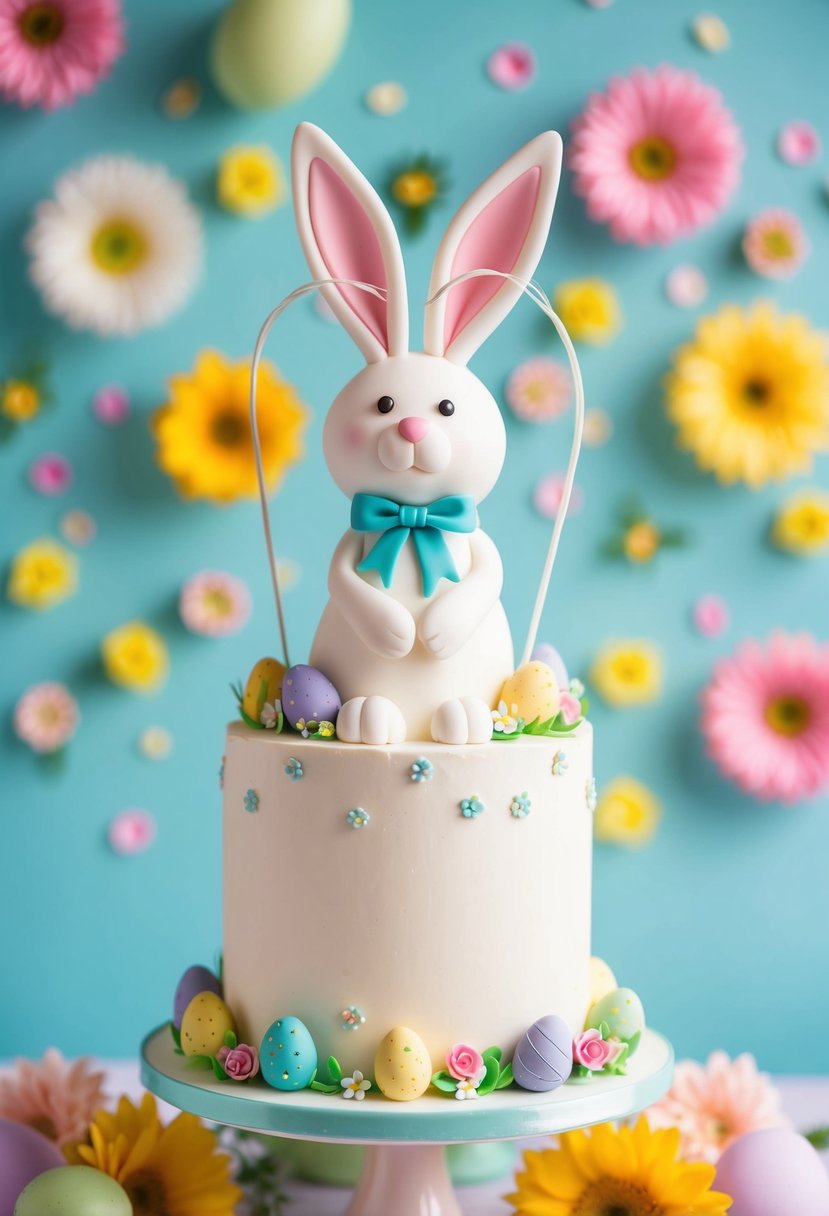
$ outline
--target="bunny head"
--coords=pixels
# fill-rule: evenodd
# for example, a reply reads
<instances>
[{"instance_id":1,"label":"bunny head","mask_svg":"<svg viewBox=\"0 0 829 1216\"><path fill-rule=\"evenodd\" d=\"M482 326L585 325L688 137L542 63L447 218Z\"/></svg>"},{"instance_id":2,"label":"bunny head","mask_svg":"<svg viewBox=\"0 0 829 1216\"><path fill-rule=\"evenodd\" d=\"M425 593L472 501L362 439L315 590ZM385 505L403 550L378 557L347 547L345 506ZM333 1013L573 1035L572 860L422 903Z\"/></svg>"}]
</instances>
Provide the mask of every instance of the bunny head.
<instances>
[{"instance_id":1,"label":"bunny head","mask_svg":"<svg viewBox=\"0 0 829 1216\"><path fill-rule=\"evenodd\" d=\"M505 457L506 435L500 411L490 392L466 366L467 361L513 307L522 291L515 283L493 276L466 279L426 306L424 353L409 353L406 282L400 245L391 217L374 189L335 143L320 129L306 122L297 128L291 153L295 213L301 243L314 279L349 279L381 288L383 299L357 287L328 284L321 289L332 310L364 355L367 365L340 392L327 415L323 435L324 454L333 479L348 496L368 491L417 506L447 494L467 494L479 503L495 485ZM429 298L451 279L475 268L497 270L528 281L535 269L547 238L560 176L561 138L550 130L534 139L506 162L467 199L451 221L434 259Z\"/></svg>"}]
</instances>

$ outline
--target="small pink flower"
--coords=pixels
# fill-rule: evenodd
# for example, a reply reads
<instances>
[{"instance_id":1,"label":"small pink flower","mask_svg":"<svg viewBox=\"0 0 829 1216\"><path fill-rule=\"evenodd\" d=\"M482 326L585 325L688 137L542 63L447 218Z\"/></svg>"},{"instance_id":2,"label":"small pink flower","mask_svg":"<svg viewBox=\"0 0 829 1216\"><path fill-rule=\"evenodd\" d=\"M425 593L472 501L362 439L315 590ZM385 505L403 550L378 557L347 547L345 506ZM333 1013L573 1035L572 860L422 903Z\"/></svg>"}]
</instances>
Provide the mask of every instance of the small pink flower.
<instances>
[{"instance_id":1,"label":"small pink flower","mask_svg":"<svg viewBox=\"0 0 829 1216\"><path fill-rule=\"evenodd\" d=\"M97 529L95 521L90 514L80 509L72 509L64 514L60 519L59 526L62 535L66 541L77 547L86 547L94 540Z\"/></svg>"},{"instance_id":2,"label":"small pink flower","mask_svg":"<svg viewBox=\"0 0 829 1216\"><path fill-rule=\"evenodd\" d=\"M246 1081L256 1076L259 1070L259 1060L257 1051L255 1047L241 1043L234 1048L224 1046L220 1048L216 1055L216 1059L228 1075L230 1079L241 1082Z\"/></svg>"},{"instance_id":3,"label":"small pink flower","mask_svg":"<svg viewBox=\"0 0 829 1216\"><path fill-rule=\"evenodd\" d=\"M69 461L62 455L55 453L46 453L34 461L30 466L28 475L30 483L37 492L49 496L56 496L65 492L70 486L72 479L72 470Z\"/></svg>"},{"instance_id":4,"label":"small pink flower","mask_svg":"<svg viewBox=\"0 0 829 1216\"><path fill-rule=\"evenodd\" d=\"M102 424L109 426L116 426L121 424L129 417L130 407L130 401L126 389L117 385L104 385L95 394L92 401L92 409L95 416Z\"/></svg>"},{"instance_id":5,"label":"small pink flower","mask_svg":"<svg viewBox=\"0 0 829 1216\"><path fill-rule=\"evenodd\" d=\"M41 683L31 687L18 701L14 711L14 729L19 739L26 743L37 753L49 754L59 751L74 736L79 720L78 704L64 685L57 683Z\"/></svg>"},{"instance_id":6,"label":"small pink flower","mask_svg":"<svg viewBox=\"0 0 829 1216\"><path fill-rule=\"evenodd\" d=\"M561 416L569 408L571 388L569 374L562 364L553 359L542 356L525 361L512 372L506 384L505 397L508 405L518 418L528 422L546 422Z\"/></svg>"},{"instance_id":7,"label":"small pink flower","mask_svg":"<svg viewBox=\"0 0 829 1216\"><path fill-rule=\"evenodd\" d=\"M565 475L561 473L552 473L543 477L537 484L533 493L533 504L536 510L543 518L554 519L558 512L564 488ZM568 510L568 515L577 515L583 505L583 494L579 487L574 484L571 494Z\"/></svg>"},{"instance_id":8,"label":"small pink flower","mask_svg":"<svg viewBox=\"0 0 829 1216\"><path fill-rule=\"evenodd\" d=\"M240 580L222 571L206 571L195 575L188 580L182 589L179 602L179 612L184 625L192 632L207 636L217 637L235 633L242 629L249 617L251 604L248 587Z\"/></svg>"},{"instance_id":9,"label":"small pink flower","mask_svg":"<svg viewBox=\"0 0 829 1216\"><path fill-rule=\"evenodd\" d=\"M681 264L673 269L668 275L665 281L665 294L670 303L681 308L691 308L696 307L703 303L708 294L708 282L701 270L692 264Z\"/></svg>"},{"instance_id":10,"label":"small pink flower","mask_svg":"<svg viewBox=\"0 0 829 1216\"><path fill-rule=\"evenodd\" d=\"M465 1044L456 1044L452 1048L446 1058L447 1069L452 1077L459 1081L471 1081L477 1084L483 1077L486 1071L486 1066L480 1053L475 1049Z\"/></svg>"},{"instance_id":11,"label":"small pink flower","mask_svg":"<svg viewBox=\"0 0 829 1216\"><path fill-rule=\"evenodd\" d=\"M577 1035L573 1041L573 1057L574 1061L592 1071L600 1071L619 1054L615 1046L603 1039L598 1029L589 1029Z\"/></svg>"},{"instance_id":12,"label":"small pink flower","mask_svg":"<svg viewBox=\"0 0 829 1216\"><path fill-rule=\"evenodd\" d=\"M720 637L726 630L730 623L730 613L724 600L716 594L708 594L699 598L693 605L692 614L693 623L696 630L701 636L708 638Z\"/></svg>"},{"instance_id":13,"label":"small pink flower","mask_svg":"<svg viewBox=\"0 0 829 1216\"><path fill-rule=\"evenodd\" d=\"M0 1118L30 1126L60 1146L84 1139L95 1114L105 1103L104 1072L95 1070L92 1059L84 1058L69 1062L55 1048L49 1048L40 1061L18 1060L0 1076Z\"/></svg>"},{"instance_id":14,"label":"small pink flower","mask_svg":"<svg viewBox=\"0 0 829 1216\"><path fill-rule=\"evenodd\" d=\"M748 265L754 272L768 278L783 279L793 276L802 265L809 251L809 244L801 224L797 216L783 209L770 209L752 218L747 225L742 244L742 249Z\"/></svg>"},{"instance_id":15,"label":"small pink flower","mask_svg":"<svg viewBox=\"0 0 829 1216\"><path fill-rule=\"evenodd\" d=\"M487 62L487 73L492 82L501 88L512 91L524 89L532 82L536 73L536 61L532 50L524 44L512 43L501 46L492 53Z\"/></svg>"},{"instance_id":16,"label":"small pink flower","mask_svg":"<svg viewBox=\"0 0 829 1216\"><path fill-rule=\"evenodd\" d=\"M573 695L569 690L562 689L560 693L560 704L559 711L563 717L564 723L569 725L578 721L582 716L582 709L580 700Z\"/></svg>"},{"instance_id":17,"label":"small pink flower","mask_svg":"<svg viewBox=\"0 0 829 1216\"><path fill-rule=\"evenodd\" d=\"M820 138L814 127L805 121L795 120L783 126L777 136L777 151L780 158L787 164L799 167L809 164L819 155L821 148Z\"/></svg>"},{"instance_id":18,"label":"small pink flower","mask_svg":"<svg viewBox=\"0 0 829 1216\"><path fill-rule=\"evenodd\" d=\"M128 809L117 814L110 823L108 831L108 840L113 851L121 855L132 855L144 852L152 845L156 836L156 827L155 820L149 812L139 809Z\"/></svg>"}]
</instances>

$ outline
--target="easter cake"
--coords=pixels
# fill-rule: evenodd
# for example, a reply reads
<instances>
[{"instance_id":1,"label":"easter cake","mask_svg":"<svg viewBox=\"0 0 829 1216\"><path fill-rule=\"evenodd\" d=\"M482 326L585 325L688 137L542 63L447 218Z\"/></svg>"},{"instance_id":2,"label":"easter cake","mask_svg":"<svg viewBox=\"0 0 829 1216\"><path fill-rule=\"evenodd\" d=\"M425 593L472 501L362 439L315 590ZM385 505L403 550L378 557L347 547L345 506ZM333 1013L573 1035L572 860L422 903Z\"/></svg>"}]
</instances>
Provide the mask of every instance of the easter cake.
<instances>
[{"instance_id":1,"label":"easter cake","mask_svg":"<svg viewBox=\"0 0 829 1216\"><path fill-rule=\"evenodd\" d=\"M222 767L224 815L224 932L222 976L191 967L176 991L173 1034L178 1050L227 1081L259 1080L287 1092L309 1086L350 1097L416 1098L427 1090L474 1098L511 1084L549 1091L571 1076L622 1070L644 1027L641 1005L591 953L592 735L581 685L569 677L556 650L532 646L578 454L576 442L530 635L517 669L510 631L500 598L504 571L496 545L481 529L477 508L498 480L507 445L498 404L466 364L526 290L548 236L560 172L561 139L547 131L518 151L470 196L449 224L435 258L424 320L424 351L409 353L407 293L401 250L391 219L374 189L327 135L305 123L295 135L292 161L295 219L313 280L367 362L337 396L324 421L323 448L331 476L350 501L350 525L335 550L328 574L329 595L307 663L289 664L274 556L270 553L285 661L262 659L237 691L240 720L229 725ZM579 411L584 415L580 380L574 363Z\"/></svg>"}]
</instances>

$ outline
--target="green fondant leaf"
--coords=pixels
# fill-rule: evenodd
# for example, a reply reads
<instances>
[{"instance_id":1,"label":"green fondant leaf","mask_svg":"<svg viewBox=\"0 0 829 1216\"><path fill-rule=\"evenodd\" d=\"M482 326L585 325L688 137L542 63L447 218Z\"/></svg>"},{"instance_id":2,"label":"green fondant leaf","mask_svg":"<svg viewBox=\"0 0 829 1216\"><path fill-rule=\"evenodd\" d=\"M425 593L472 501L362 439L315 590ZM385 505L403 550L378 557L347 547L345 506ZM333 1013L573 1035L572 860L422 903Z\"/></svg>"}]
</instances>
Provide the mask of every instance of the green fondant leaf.
<instances>
[{"instance_id":1,"label":"green fondant leaf","mask_svg":"<svg viewBox=\"0 0 829 1216\"><path fill-rule=\"evenodd\" d=\"M500 1064L499 1060L492 1056L484 1056L486 1067L486 1072L482 1081L478 1087L478 1094L482 1097L487 1095L493 1091L497 1086L500 1073Z\"/></svg>"},{"instance_id":2,"label":"green fondant leaf","mask_svg":"<svg viewBox=\"0 0 829 1216\"><path fill-rule=\"evenodd\" d=\"M485 1049L482 1053L483 1058L485 1060L490 1056L494 1057L497 1061L501 1061L503 1053L499 1046L493 1046Z\"/></svg>"},{"instance_id":3,"label":"green fondant leaf","mask_svg":"<svg viewBox=\"0 0 829 1216\"><path fill-rule=\"evenodd\" d=\"M244 723L254 729L262 730L266 728L264 726L261 722L256 721L246 714L244 710L240 708L240 715Z\"/></svg>"},{"instance_id":4,"label":"green fondant leaf","mask_svg":"<svg viewBox=\"0 0 829 1216\"><path fill-rule=\"evenodd\" d=\"M501 1071L495 1089L502 1089L511 1085L514 1081L512 1063L509 1061Z\"/></svg>"},{"instance_id":5,"label":"green fondant leaf","mask_svg":"<svg viewBox=\"0 0 829 1216\"><path fill-rule=\"evenodd\" d=\"M236 701L240 714L242 709L243 695L243 690L241 680L237 680L235 684L231 682L230 687L231 691Z\"/></svg>"},{"instance_id":6,"label":"green fondant leaf","mask_svg":"<svg viewBox=\"0 0 829 1216\"><path fill-rule=\"evenodd\" d=\"M451 1093L455 1092L457 1086L457 1082L446 1070L440 1070L432 1076L431 1082L434 1087L444 1092Z\"/></svg>"},{"instance_id":7,"label":"green fondant leaf","mask_svg":"<svg viewBox=\"0 0 829 1216\"><path fill-rule=\"evenodd\" d=\"M212 1069L213 1063L212 1057L204 1055L197 1055L190 1057L186 1065L188 1069L208 1070Z\"/></svg>"},{"instance_id":8,"label":"green fondant leaf","mask_svg":"<svg viewBox=\"0 0 829 1216\"><path fill-rule=\"evenodd\" d=\"M180 1029L179 1031L171 1021L170 1026L171 1035L177 1050L181 1052L181 1038Z\"/></svg>"},{"instance_id":9,"label":"green fondant leaf","mask_svg":"<svg viewBox=\"0 0 829 1216\"><path fill-rule=\"evenodd\" d=\"M268 685L268 680L264 677L260 677L259 688L256 702L257 718L261 717L261 713L264 706L267 701Z\"/></svg>"},{"instance_id":10,"label":"green fondant leaf","mask_svg":"<svg viewBox=\"0 0 829 1216\"><path fill-rule=\"evenodd\" d=\"M610 1034L610 1029L606 1021L600 1023L598 1028L600 1035L603 1039L607 1039Z\"/></svg>"},{"instance_id":11,"label":"green fondant leaf","mask_svg":"<svg viewBox=\"0 0 829 1216\"><path fill-rule=\"evenodd\" d=\"M280 707L277 719L274 729L275 733L281 734L283 732L285 720L282 709Z\"/></svg>"},{"instance_id":12,"label":"green fondant leaf","mask_svg":"<svg viewBox=\"0 0 829 1216\"><path fill-rule=\"evenodd\" d=\"M627 1064L630 1054L628 1044L624 1043L617 1058L612 1065L606 1067L605 1071L609 1075L626 1075L627 1069Z\"/></svg>"},{"instance_id":13,"label":"green fondant leaf","mask_svg":"<svg viewBox=\"0 0 829 1216\"><path fill-rule=\"evenodd\" d=\"M633 1055L637 1049L641 1038L641 1031L638 1032L629 1039L623 1040L626 1044L628 1048L628 1057Z\"/></svg>"},{"instance_id":14,"label":"green fondant leaf","mask_svg":"<svg viewBox=\"0 0 829 1216\"><path fill-rule=\"evenodd\" d=\"M224 1045L233 1050L238 1044L238 1040L234 1031L228 1030L224 1037Z\"/></svg>"},{"instance_id":15,"label":"green fondant leaf","mask_svg":"<svg viewBox=\"0 0 829 1216\"><path fill-rule=\"evenodd\" d=\"M803 1134L805 1139L815 1148L821 1152L829 1148L829 1126L819 1126Z\"/></svg>"},{"instance_id":16,"label":"green fondant leaf","mask_svg":"<svg viewBox=\"0 0 829 1216\"><path fill-rule=\"evenodd\" d=\"M308 1088L314 1091L329 1094L333 1094L339 1092L342 1087L338 1084L327 1084L314 1080L312 1080Z\"/></svg>"},{"instance_id":17,"label":"green fondant leaf","mask_svg":"<svg viewBox=\"0 0 829 1216\"><path fill-rule=\"evenodd\" d=\"M228 1075L216 1057L211 1058L211 1064L214 1075L218 1080L224 1081L228 1080Z\"/></svg>"},{"instance_id":18,"label":"green fondant leaf","mask_svg":"<svg viewBox=\"0 0 829 1216\"><path fill-rule=\"evenodd\" d=\"M333 1081L338 1083L342 1080L343 1072L340 1063L333 1055L328 1058L328 1067L329 1073Z\"/></svg>"}]
</instances>

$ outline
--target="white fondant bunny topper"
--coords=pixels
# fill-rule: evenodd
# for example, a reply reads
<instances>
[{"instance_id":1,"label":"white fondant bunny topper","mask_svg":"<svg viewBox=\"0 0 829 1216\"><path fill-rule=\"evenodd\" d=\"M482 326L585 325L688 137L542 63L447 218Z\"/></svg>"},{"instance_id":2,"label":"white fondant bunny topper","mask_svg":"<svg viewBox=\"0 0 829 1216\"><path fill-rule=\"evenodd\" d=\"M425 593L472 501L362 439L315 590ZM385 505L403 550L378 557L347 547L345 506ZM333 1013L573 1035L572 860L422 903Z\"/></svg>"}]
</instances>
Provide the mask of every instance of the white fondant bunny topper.
<instances>
[{"instance_id":1,"label":"white fondant bunny topper","mask_svg":"<svg viewBox=\"0 0 829 1216\"><path fill-rule=\"evenodd\" d=\"M495 485L505 457L506 433L497 403L465 364L515 304L535 270L547 238L560 176L561 140L556 132L545 131L510 158L465 201L450 223L435 257L425 318L424 353L409 353L408 309L403 259L394 225L378 194L337 145L319 128L303 123L296 131L291 156L297 228L309 267L333 311L368 362L337 396L325 420L323 450L334 480L352 501L351 525L334 552L328 579L330 597L312 646L311 662L332 680L344 701L336 723L340 740L382 745L410 738L457 744L487 742L492 734L491 708L514 665L511 635L501 602L502 564L496 547L478 525L477 506ZM444 285L475 269L511 277L467 277L441 294ZM343 283L343 279L376 286L377 294Z\"/></svg>"}]
</instances>

